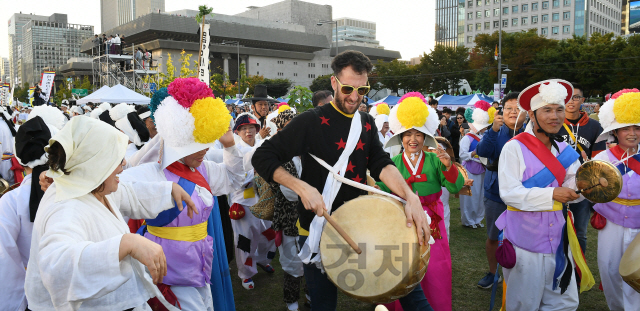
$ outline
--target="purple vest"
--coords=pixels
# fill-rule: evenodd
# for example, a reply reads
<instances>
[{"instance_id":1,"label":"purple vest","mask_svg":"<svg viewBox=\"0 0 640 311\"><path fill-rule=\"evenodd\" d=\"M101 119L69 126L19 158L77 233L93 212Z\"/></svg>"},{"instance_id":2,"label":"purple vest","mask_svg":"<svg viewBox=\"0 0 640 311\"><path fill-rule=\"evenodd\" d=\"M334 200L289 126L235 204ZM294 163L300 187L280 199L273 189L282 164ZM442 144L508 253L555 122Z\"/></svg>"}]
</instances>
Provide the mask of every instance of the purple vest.
<instances>
[{"instance_id":1,"label":"purple vest","mask_svg":"<svg viewBox=\"0 0 640 311\"><path fill-rule=\"evenodd\" d=\"M196 242L178 241L165 239L157 237L147 232L144 237L162 246L166 257L167 265L167 274L163 280L163 284L172 285L194 287L202 287L210 283L213 257L213 238L209 235L204 239ZM193 214L193 219L189 218L185 209L171 222L164 227L175 227L196 225L207 221L212 210L212 206L206 206L198 194L198 190L194 190L191 197L198 210L199 214ZM166 180L177 183L180 177L165 169L164 171ZM205 177L209 183L206 167L202 165L196 169Z\"/></svg>"},{"instance_id":2,"label":"purple vest","mask_svg":"<svg viewBox=\"0 0 640 311\"><path fill-rule=\"evenodd\" d=\"M462 162L463 167L470 173L475 175L479 175L485 172L485 168L484 167L481 163L471 160L467 160ZM470 148L469 152L473 152L476 148L472 145L474 145L475 139L467 135L466 135L462 138L470 141Z\"/></svg>"},{"instance_id":3,"label":"purple vest","mask_svg":"<svg viewBox=\"0 0 640 311\"><path fill-rule=\"evenodd\" d=\"M504 237L510 241L515 245L530 252L552 254L556 251L561 240L562 230L565 222L562 211L546 212L523 212L506 210L495 222L497 228L504 230ZM545 167L539 159L522 143L519 142L526 166L523 176L523 182L530 178L540 171ZM565 143L561 141L558 145L560 153L569 146ZM555 180L546 187L559 187L558 182Z\"/></svg>"},{"instance_id":4,"label":"purple vest","mask_svg":"<svg viewBox=\"0 0 640 311\"><path fill-rule=\"evenodd\" d=\"M609 221L626 228L639 229L640 227L640 206L627 206L612 202L607 203L601 203L595 204L594 209ZM634 172L632 177L628 173L623 176L622 190L618 198L630 200L636 200L640 198L640 176ZM606 152L610 162L616 162L618 160L608 149Z\"/></svg>"}]
</instances>

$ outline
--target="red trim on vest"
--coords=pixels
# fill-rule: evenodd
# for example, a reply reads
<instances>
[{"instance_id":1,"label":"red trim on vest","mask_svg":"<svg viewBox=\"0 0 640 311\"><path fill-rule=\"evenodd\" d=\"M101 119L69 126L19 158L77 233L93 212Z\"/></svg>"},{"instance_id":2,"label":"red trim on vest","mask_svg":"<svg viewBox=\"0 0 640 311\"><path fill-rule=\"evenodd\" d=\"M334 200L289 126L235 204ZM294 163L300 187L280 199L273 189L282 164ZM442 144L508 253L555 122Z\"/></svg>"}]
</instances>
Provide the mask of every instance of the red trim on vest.
<instances>
[{"instance_id":1,"label":"red trim on vest","mask_svg":"<svg viewBox=\"0 0 640 311\"><path fill-rule=\"evenodd\" d=\"M635 172L636 174L640 174L640 162L634 158L633 157L628 159L627 158L625 165ZM623 158L622 157L625 152L619 145L617 145L612 148L610 148L611 153L615 156L618 161L619 161Z\"/></svg>"},{"instance_id":2,"label":"red trim on vest","mask_svg":"<svg viewBox=\"0 0 640 311\"><path fill-rule=\"evenodd\" d=\"M480 142L481 139L479 137L472 133L467 133L466 135L471 137L477 141Z\"/></svg>"}]
</instances>

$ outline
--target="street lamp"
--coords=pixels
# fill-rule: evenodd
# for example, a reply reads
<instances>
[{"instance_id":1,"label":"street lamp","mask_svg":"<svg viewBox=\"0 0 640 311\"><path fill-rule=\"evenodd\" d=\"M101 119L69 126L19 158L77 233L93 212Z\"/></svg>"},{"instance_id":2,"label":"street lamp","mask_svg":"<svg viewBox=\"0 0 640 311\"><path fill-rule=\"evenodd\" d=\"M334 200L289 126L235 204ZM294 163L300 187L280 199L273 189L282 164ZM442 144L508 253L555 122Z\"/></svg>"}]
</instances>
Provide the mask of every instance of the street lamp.
<instances>
[{"instance_id":1,"label":"street lamp","mask_svg":"<svg viewBox=\"0 0 640 311\"><path fill-rule=\"evenodd\" d=\"M224 41L223 40L222 45L231 44L236 44L237 48L237 52L238 64L237 69L238 67L238 74L237 78L238 86L238 94L241 94L240 91L241 90L240 85L240 67L239 48L239 42L237 41Z\"/></svg>"},{"instance_id":2,"label":"street lamp","mask_svg":"<svg viewBox=\"0 0 640 311\"><path fill-rule=\"evenodd\" d=\"M338 34L337 21L324 21L320 20L317 24L317 26L321 26L324 24L331 24L335 25L335 39L336 57L338 54Z\"/></svg>"}]
</instances>

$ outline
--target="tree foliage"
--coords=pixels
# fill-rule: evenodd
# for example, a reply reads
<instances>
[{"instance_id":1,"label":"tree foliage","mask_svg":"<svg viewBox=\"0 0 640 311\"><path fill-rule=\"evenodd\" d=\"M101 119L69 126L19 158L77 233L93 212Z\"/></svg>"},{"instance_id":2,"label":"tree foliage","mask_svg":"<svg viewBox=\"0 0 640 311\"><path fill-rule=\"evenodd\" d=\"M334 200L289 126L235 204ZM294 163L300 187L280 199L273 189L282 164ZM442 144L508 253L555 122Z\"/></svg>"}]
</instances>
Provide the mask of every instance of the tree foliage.
<instances>
[{"instance_id":1,"label":"tree foliage","mask_svg":"<svg viewBox=\"0 0 640 311\"><path fill-rule=\"evenodd\" d=\"M269 96L276 98L282 97L288 93L293 83L291 80L284 78L276 79L272 79L264 78L260 84L263 84L267 86L267 91Z\"/></svg>"},{"instance_id":2,"label":"tree foliage","mask_svg":"<svg viewBox=\"0 0 640 311\"><path fill-rule=\"evenodd\" d=\"M469 74L469 50L465 47L451 47L440 45L436 45L432 52L428 54L424 54L418 67L421 75L420 80L425 89L428 93L456 91L462 79L468 78Z\"/></svg>"},{"instance_id":3,"label":"tree foliage","mask_svg":"<svg viewBox=\"0 0 640 311\"><path fill-rule=\"evenodd\" d=\"M318 77L313 80L311 85L310 85L309 89L313 92L324 90L332 90L331 82L331 78L332 74L327 74L329 75L323 75Z\"/></svg>"}]
</instances>

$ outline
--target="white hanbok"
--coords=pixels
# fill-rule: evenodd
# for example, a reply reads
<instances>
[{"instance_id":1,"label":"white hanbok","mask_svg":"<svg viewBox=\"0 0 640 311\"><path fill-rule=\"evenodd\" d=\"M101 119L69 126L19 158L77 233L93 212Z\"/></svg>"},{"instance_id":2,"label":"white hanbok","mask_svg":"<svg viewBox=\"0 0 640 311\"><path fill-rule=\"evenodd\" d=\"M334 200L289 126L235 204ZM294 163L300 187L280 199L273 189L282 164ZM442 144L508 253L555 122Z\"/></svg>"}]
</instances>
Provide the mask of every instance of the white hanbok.
<instances>
[{"instance_id":1,"label":"white hanbok","mask_svg":"<svg viewBox=\"0 0 640 311\"><path fill-rule=\"evenodd\" d=\"M469 178L474 181L472 187L471 185L472 196L460 196L461 221L464 226L473 226L480 225L480 227L485 214L484 201L484 179L485 173L478 174L474 174L467 170ZM482 164L479 158L472 157L470 149L471 141L475 139L467 135L460 140L460 146L459 150L460 162L467 161L471 161ZM476 134L478 136L482 139L482 135Z\"/></svg>"},{"instance_id":2,"label":"white hanbok","mask_svg":"<svg viewBox=\"0 0 640 311\"><path fill-rule=\"evenodd\" d=\"M28 263L25 286L29 307L34 310L85 310L102 311L125 310L131 308L135 310L151 310L146 302L150 297L157 297L170 310L178 310L166 302L141 263L129 256L119 261L119 248L122 236L130 231L123 219L122 214L136 219L154 218L161 212L173 206L171 192L172 186L171 182L157 183L133 183L121 182L117 191L106 197L113 210L112 214L93 194L86 194L77 198L55 202L56 190L55 183L50 186L41 201L34 226L31 248L31 256Z\"/></svg>"}]
</instances>

